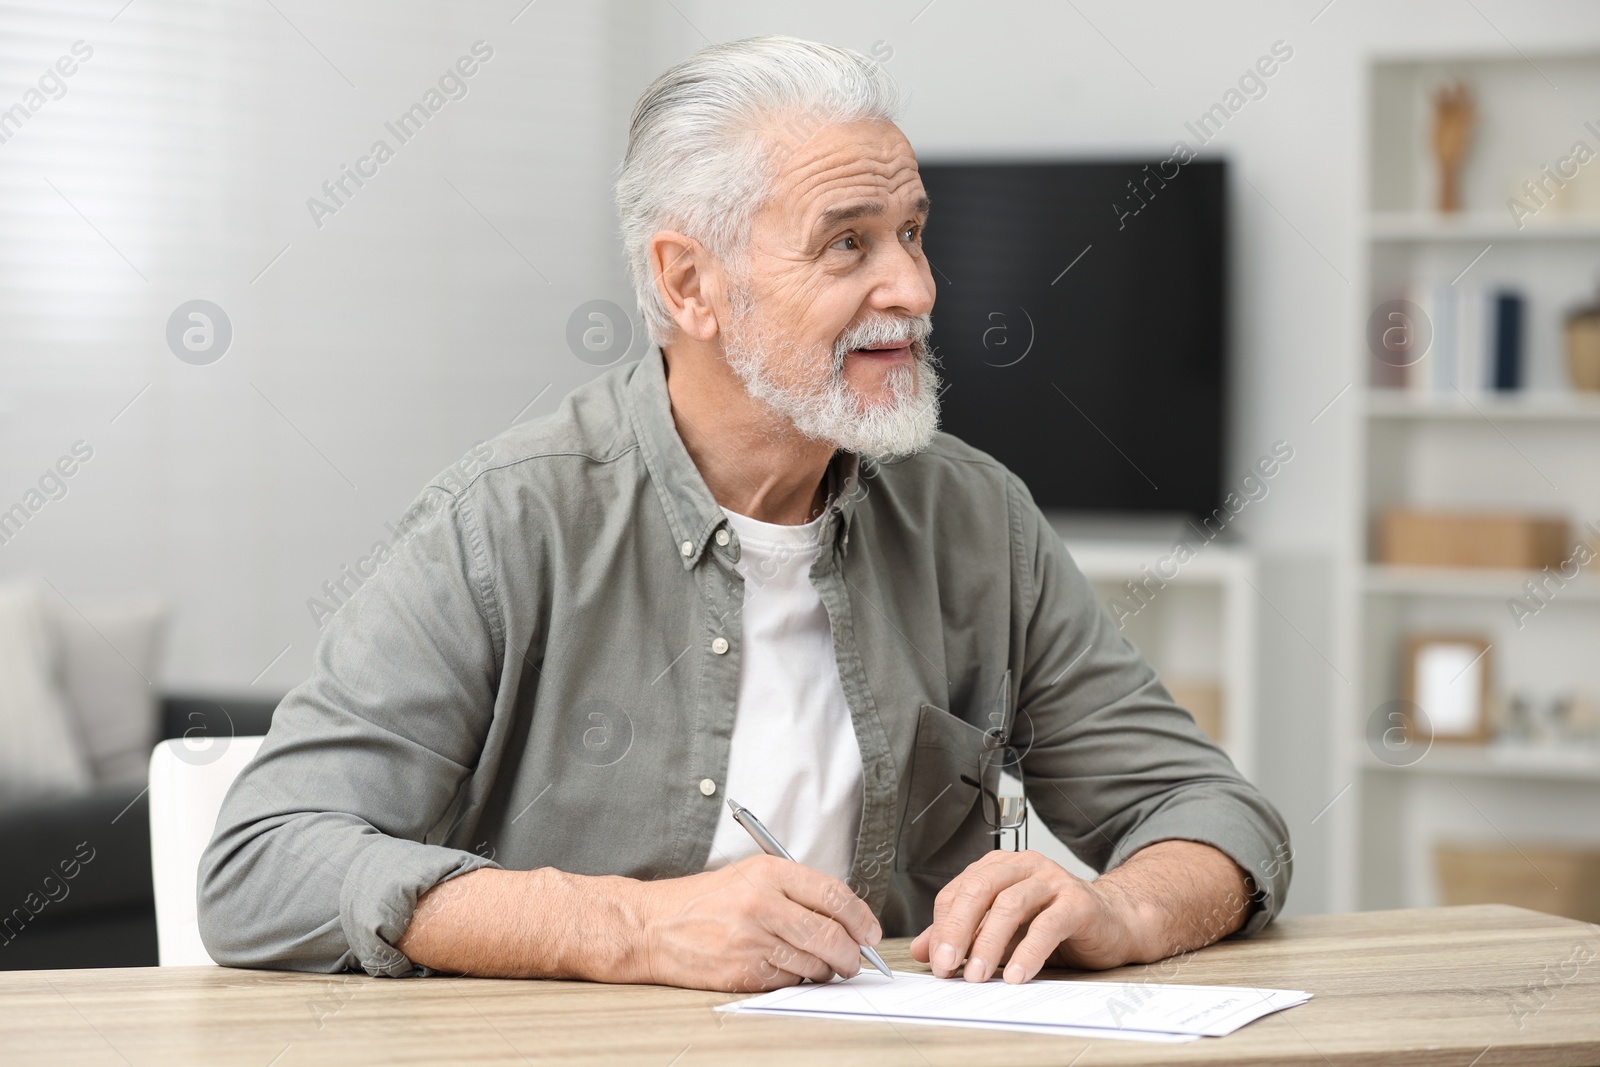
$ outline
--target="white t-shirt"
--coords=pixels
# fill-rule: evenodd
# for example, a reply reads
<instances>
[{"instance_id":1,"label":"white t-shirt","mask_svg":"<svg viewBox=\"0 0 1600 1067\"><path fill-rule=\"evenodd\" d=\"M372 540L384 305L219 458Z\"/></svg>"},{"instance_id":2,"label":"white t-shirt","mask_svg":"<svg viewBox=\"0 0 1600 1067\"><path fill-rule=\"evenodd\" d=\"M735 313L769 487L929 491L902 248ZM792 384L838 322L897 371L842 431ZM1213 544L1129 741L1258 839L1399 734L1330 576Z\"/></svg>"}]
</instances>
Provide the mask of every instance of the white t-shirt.
<instances>
[{"instance_id":1,"label":"white t-shirt","mask_svg":"<svg viewBox=\"0 0 1600 1067\"><path fill-rule=\"evenodd\" d=\"M808 575L820 549L821 517L803 526L775 525L723 509L741 545L737 569L744 578L740 680L723 801L731 797L756 815L800 863L844 881L852 865L862 810L864 782L860 751L838 673L827 612ZM761 852L752 838L728 814L724 802L706 870Z\"/></svg>"}]
</instances>

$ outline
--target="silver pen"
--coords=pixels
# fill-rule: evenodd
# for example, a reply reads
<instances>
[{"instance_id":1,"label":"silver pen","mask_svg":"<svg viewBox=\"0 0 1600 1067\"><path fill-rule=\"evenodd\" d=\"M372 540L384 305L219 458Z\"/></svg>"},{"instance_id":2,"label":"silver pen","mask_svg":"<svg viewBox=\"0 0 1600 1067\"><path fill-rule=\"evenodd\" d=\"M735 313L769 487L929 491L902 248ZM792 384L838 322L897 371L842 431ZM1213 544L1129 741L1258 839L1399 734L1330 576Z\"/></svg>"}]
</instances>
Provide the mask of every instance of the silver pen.
<instances>
[{"instance_id":1,"label":"silver pen","mask_svg":"<svg viewBox=\"0 0 1600 1067\"><path fill-rule=\"evenodd\" d=\"M727 803L735 821L747 831L765 853L794 862L795 859L754 814L729 797ZM871 946L859 945L860 953L883 975L892 979L893 975L880 955Z\"/></svg>"}]
</instances>

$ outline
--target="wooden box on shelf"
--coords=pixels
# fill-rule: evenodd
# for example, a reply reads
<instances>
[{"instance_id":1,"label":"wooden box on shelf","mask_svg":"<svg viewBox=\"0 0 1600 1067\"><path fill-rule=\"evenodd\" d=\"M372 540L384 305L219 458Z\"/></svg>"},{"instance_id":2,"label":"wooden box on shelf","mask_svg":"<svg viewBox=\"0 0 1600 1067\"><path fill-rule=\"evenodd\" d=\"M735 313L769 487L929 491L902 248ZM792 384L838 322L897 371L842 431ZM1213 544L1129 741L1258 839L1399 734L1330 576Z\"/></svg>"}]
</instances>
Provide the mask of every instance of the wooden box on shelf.
<instances>
[{"instance_id":1,"label":"wooden box on shelf","mask_svg":"<svg viewBox=\"0 0 1600 1067\"><path fill-rule=\"evenodd\" d=\"M1600 922L1600 851L1553 845L1479 845L1440 843L1434 847L1435 872L1444 905L1504 903L1589 922Z\"/></svg>"},{"instance_id":2,"label":"wooden box on shelf","mask_svg":"<svg viewBox=\"0 0 1600 1067\"><path fill-rule=\"evenodd\" d=\"M1570 526L1565 518L1529 515L1441 512L1393 508L1382 515L1379 526L1379 556L1382 563L1396 565L1524 569L1539 570L1547 566L1559 567L1571 548Z\"/></svg>"}]
</instances>

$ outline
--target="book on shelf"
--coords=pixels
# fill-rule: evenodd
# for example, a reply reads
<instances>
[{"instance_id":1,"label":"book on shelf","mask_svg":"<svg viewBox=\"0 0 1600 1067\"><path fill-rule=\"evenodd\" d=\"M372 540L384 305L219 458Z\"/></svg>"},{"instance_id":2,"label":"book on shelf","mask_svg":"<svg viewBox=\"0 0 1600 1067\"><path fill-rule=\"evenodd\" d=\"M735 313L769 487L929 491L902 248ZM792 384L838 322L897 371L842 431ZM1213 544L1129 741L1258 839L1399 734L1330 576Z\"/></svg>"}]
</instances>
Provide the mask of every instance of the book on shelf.
<instances>
[{"instance_id":1,"label":"book on shelf","mask_svg":"<svg viewBox=\"0 0 1600 1067\"><path fill-rule=\"evenodd\" d=\"M1520 388L1522 379L1522 359L1521 344L1522 338L1523 298L1518 293L1502 291L1495 294L1494 385L1497 390L1511 390Z\"/></svg>"},{"instance_id":2,"label":"book on shelf","mask_svg":"<svg viewBox=\"0 0 1600 1067\"><path fill-rule=\"evenodd\" d=\"M1453 396L1458 390L1469 397L1491 391L1511 391L1522 387L1524 297L1514 290L1478 284L1441 283L1430 286L1414 285L1407 290L1407 299L1424 311L1432 338L1423 356L1405 369L1405 386L1414 393L1429 396Z\"/></svg>"}]
</instances>

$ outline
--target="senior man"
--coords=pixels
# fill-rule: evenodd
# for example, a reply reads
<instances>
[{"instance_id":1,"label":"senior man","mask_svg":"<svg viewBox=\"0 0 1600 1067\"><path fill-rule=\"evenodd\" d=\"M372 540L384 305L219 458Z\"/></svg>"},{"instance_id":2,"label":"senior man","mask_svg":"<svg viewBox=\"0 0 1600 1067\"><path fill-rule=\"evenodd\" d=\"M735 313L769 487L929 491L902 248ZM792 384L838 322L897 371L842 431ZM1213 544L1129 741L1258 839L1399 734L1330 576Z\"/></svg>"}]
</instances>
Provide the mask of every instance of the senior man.
<instances>
[{"instance_id":1,"label":"senior man","mask_svg":"<svg viewBox=\"0 0 1600 1067\"><path fill-rule=\"evenodd\" d=\"M936 286L920 241L930 211L887 75L857 52L770 36L706 48L660 76L637 103L617 192L625 250L653 348L571 393L555 414L518 425L488 444L493 457L466 479L451 471L422 491L414 534L327 624L310 678L284 698L260 754L230 790L199 874L200 932L218 963L309 970L567 977L745 991L857 973L859 944L916 933L911 952L941 976L1026 982L1047 964L1094 968L1156 960L1271 921L1287 891L1290 851L1282 819L1172 700L1144 658L1119 634L1021 482L994 459L937 430L939 379L927 345ZM977 784L989 739L1009 739L1037 815L1102 876L1085 882L1035 852L994 851ZM760 814L798 862L762 856L723 806L730 795Z\"/></svg>"}]
</instances>

